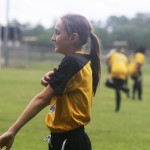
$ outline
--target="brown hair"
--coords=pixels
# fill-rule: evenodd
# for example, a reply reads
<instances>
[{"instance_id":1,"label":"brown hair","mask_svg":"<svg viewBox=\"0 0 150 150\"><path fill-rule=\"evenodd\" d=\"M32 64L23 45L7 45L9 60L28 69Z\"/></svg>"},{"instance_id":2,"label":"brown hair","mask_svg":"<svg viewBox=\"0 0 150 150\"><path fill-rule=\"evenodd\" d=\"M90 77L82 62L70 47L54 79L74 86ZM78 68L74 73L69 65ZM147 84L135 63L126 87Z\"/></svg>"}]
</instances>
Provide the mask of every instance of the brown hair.
<instances>
[{"instance_id":1,"label":"brown hair","mask_svg":"<svg viewBox=\"0 0 150 150\"><path fill-rule=\"evenodd\" d=\"M96 93L97 87L99 83L100 79L101 66L100 61L100 42L96 35L92 32L92 28L88 20L83 16L76 14L69 14L62 16L61 19L64 25L69 36L74 33L77 33L79 35L79 39L82 46L83 45L87 43L90 36L90 50L91 66L92 70L93 84L93 95L97 94Z\"/></svg>"}]
</instances>

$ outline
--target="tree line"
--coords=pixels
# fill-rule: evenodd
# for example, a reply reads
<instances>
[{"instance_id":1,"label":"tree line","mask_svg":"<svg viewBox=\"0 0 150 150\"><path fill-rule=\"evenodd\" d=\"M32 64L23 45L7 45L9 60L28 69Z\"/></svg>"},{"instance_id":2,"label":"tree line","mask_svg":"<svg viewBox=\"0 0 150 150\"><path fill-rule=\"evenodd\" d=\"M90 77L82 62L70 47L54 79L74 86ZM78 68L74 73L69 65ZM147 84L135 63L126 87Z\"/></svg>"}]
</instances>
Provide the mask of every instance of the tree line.
<instances>
[{"instance_id":1,"label":"tree line","mask_svg":"<svg viewBox=\"0 0 150 150\"><path fill-rule=\"evenodd\" d=\"M98 36L100 38L103 45L104 49L109 49L113 47L113 42L116 41L126 41L128 44L128 49L132 50L137 49L140 45L145 46L146 50L150 48L150 14L146 13L137 13L134 17L129 19L125 16L110 16L107 20L105 24L103 24L100 20L98 21L91 20L91 24L93 25L93 29L94 31ZM36 37L36 42L33 44L42 45L53 45L50 39L51 35L53 34L55 22L53 24L50 28L47 28L40 24L38 24L34 27L30 25L30 23L21 24L18 20L12 20L9 24L9 26L13 26L18 27L21 31L21 40L26 36L32 36Z\"/></svg>"}]
</instances>

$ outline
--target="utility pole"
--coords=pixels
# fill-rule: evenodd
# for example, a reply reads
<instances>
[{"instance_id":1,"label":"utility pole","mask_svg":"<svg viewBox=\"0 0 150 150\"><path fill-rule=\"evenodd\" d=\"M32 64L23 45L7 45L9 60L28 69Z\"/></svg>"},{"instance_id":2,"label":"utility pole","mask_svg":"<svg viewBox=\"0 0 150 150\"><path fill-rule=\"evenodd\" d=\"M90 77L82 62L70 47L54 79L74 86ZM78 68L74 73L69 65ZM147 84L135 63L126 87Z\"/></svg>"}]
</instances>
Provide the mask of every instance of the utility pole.
<instances>
[{"instance_id":1,"label":"utility pole","mask_svg":"<svg viewBox=\"0 0 150 150\"><path fill-rule=\"evenodd\" d=\"M2 65L2 63L1 65L2 61L2 26L0 26L0 69Z\"/></svg>"},{"instance_id":2,"label":"utility pole","mask_svg":"<svg viewBox=\"0 0 150 150\"><path fill-rule=\"evenodd\" d=\"M6 3L6 26L4 32L4 58L5 59L4 62L5 60L4 65L6 68L8 65L8 37L9 23L9 0L7 0Z\"/></svg>"}]
</instances>

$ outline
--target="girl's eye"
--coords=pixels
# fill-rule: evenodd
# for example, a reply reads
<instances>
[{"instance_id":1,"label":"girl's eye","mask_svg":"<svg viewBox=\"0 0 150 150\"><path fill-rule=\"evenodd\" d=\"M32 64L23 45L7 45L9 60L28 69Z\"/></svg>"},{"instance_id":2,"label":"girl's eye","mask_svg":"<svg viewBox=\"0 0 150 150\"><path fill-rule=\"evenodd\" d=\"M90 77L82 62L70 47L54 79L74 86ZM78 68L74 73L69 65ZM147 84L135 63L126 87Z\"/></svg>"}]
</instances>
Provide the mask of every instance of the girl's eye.
<instances>
[{"instance_id":1,"label":"girl's eye","mask_svg":"<svg viewBox=\"0 0 150 150\"><path fill-rule=\"evenodd\" d=\"M60 34L60 32L56 30L55 29L55 34L58 35Z\"/></svg>"}]
</instances>

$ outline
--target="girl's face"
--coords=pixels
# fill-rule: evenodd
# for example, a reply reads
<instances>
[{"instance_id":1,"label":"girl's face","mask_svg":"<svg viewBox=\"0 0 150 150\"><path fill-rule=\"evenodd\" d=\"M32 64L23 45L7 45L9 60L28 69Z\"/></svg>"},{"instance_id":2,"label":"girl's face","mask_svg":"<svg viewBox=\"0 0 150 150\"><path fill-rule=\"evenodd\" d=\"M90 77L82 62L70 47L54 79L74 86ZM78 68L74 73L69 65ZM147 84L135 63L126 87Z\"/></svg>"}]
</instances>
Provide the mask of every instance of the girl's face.
<instances>
[{"instance_id":1,"label":"girl's face","mask_svg":"<svg viewBox=\"0 0 150 150\"><path fill-rule=\"evenodd\" d=\"M71 41L71 40L67 33L61 20L60 20L56 23L55 28L55 30L53 35L52 35L51 39L55 44L55 51L59 53L61 53L65 55L69 53L69 50L71 50L71 44L72 46Z\"/></svg>"}]
</instances>

